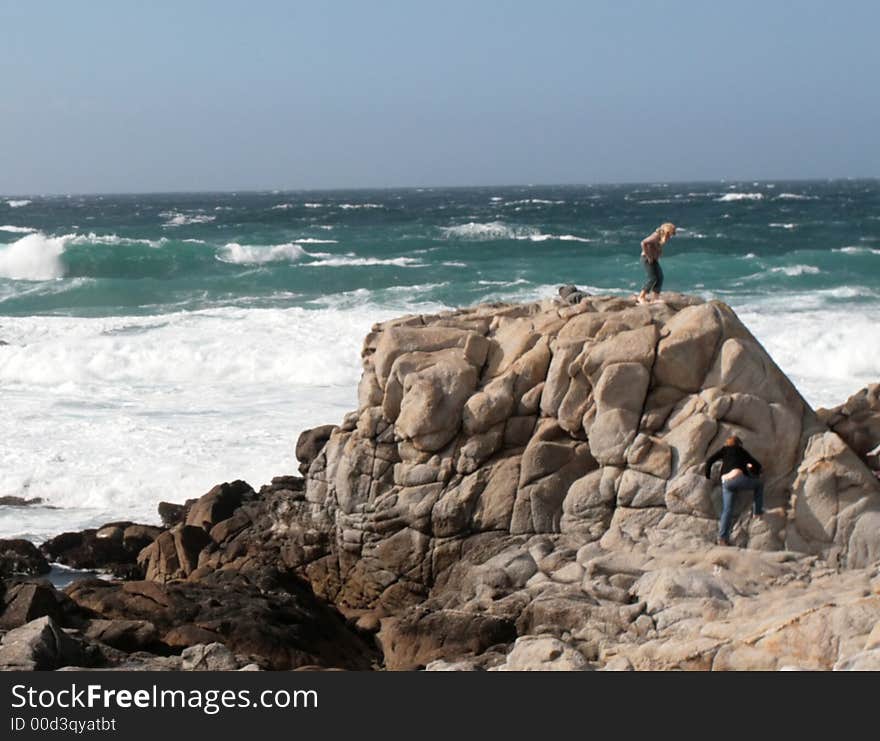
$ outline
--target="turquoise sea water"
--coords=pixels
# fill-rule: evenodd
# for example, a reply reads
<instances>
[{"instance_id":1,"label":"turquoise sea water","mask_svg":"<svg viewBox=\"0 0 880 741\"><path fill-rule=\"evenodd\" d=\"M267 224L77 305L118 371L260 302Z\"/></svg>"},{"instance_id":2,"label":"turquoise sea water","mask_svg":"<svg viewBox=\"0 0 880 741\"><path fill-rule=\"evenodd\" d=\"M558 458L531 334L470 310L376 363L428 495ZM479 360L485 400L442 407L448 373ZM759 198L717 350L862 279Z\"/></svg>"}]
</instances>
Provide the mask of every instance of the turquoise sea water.
<instances>
[{"instance_id":1,"label":"turquoise sea water","mask_svg":"<svg viewBox=\"0 0 880 741\"><path fill-rule=\"evenodd\" d=\"M42 535L58 529L59 516L80 524L123 515L153 520L156 500L193 497L219 480L243 476L256 486L275 474L292 471L291 445L302 426L337 420L354 405L361 341L373 321L405 313L500 299L521 300L551 295L559 283L573 282L589 290L631 294L642 284L638 242L665 220L681 228L664 254L665 288L719 298L731 304L813 405L838 403L865 383L880 379L876 331L880 294L880 181L690 183L636 185L78 196L9 195L0 199L0 342L0 392L7 432L0 449L0 494L41 496L61 510L0 511L0 534Z\"/></svg>"},{"instance_id":2,"label":"turquoise sea water","mask_svg":"<svg viewBox=\"0 0 880 741\"><path fill-rule=\"evenodd\" d=\"M0 244L27 240L27 250L0 246L0 315L54 314L109 316L124 313L144 315L219 306L307 306L330 303L354 292L368 291L376 301L403 293L456 306L525 289L511 286L539 286L571 281L609 290L635 290L642 279L638 259L638 241L663 221L677 222L683 229L669 247L664 264L669 290L700 291L739 298L765 293L849 290L837 298L849 304L875 300L880 227L880 184L876 180L796 183L727 183L592 187L537 187L271 193L34 197L0 200L0 226L35 229L36 235L0 230Z\"/></svg>"}]
</instances>

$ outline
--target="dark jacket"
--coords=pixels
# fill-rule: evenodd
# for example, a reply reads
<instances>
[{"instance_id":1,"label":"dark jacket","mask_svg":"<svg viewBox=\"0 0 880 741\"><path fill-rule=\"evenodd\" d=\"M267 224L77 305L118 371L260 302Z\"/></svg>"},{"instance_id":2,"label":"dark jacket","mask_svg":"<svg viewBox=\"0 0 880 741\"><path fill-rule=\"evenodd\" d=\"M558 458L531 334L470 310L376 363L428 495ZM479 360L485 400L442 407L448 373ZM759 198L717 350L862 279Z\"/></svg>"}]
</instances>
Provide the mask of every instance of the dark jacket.
<instances>
[{"instance_id":1,"label":"dark jacket","mask_svg":"<svg viewBox=\"0 0 880 741\"><path fill-rule=\"evenodd\" d=\"M747 464L753 464L752 476L760 474L762 468L761 464L746 451L744 447L735 445L729 446L726 445L713 454L706 462L705 469L705 474L706 478L711 478L711 469L713 464L719 460L722 460L721 476L737 468L742 470L743 472L750 473L747 468Z\"/></svg>"}]
</instances>

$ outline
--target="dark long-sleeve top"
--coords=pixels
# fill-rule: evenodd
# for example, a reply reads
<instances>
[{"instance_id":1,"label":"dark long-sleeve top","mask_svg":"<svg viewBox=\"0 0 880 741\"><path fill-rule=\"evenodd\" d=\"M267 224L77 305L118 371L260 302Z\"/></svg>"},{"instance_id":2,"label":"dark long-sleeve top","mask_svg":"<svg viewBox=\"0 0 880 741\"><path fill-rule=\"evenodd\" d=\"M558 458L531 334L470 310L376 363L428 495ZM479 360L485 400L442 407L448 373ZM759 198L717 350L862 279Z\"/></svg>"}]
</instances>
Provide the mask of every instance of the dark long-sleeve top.
<instances>
[{"instance_id":1,"label":"dark long-sleeve top","mask_svg":"<svg viewBox=\"0 0 880 741\"><path fill-rule=\"evenodd\" d=\"M705 471L706 478L711 478L711 469L713 464L719 460L722 460L721 476L737 468L747 472L747 464L751 464L754 469L754 474L759 474L762 468L761 464L753 457L741 446L731 445L733 446L724 446L706 460Z\"/></svg>"}]
</instances>

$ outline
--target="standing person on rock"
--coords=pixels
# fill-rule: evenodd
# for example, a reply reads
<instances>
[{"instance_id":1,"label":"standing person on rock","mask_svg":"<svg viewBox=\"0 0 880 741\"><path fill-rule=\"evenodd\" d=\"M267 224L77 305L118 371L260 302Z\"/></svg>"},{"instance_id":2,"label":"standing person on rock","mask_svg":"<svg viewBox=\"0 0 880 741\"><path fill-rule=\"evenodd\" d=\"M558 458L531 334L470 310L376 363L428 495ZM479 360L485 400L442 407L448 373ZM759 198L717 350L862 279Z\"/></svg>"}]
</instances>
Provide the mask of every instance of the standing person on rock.
<instances>
[{"instance_id":1,"label":"standing person on rock","mask_svg":"<svg viewBox=\"0 0 880 741\"><path fill-rule=\"evenodd\" d=\"M676 235L676 226L671 223L664 223L650 235L642 240L640 261L645 271L646 281L638 297L638 303L643 304L658 300L664 277L662 269L659 262L664 246L672 236ZM652 298L648 297L649 292L653 294Z\"/></svg>"},{"instance_id":2,"label":"standing person on rock","mask_svg":"<svg viewBox=\"0 0 880 741\"><path fill-rule=\"evenodd\" d=\"M721 473L723 506L719 524L718 541L719 545L730 545L729 538L732 521L733 503L736 493L743 490L753 490L753 512L756 517L763 516L763 484L759 478L762 466L743 446L740 438L734 435L726 439L724 446L708 458L705 467L705 477L711 480L711 467L718 460L722 461Z\"/></svg>"}]
</instances>

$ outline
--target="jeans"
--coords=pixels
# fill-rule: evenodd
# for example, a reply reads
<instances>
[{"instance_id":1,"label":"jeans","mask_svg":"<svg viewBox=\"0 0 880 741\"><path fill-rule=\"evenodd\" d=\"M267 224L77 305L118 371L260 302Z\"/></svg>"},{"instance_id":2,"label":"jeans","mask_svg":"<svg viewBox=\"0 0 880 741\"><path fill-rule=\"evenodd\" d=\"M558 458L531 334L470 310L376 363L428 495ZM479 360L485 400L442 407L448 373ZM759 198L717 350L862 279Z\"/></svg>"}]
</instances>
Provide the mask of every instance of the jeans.
<instances>
[{"instance_id":1,"label":"jeans","mask_svg":"<svg viewBox=\"0 0 880 741\"><path fill-rule=\"evenodd\" d=\"M719 538L729 538L732 521L733 504L736 493L743 490L753 490L753 513L759 515L763 513L763 497L764 487L759 478L749 476L743 473L727 481L722 480L722 494L723 506L719 526Z\"/></svg>"},{"instance_id":2,"label":"jeans","mask_svg":"<svg viewBox=\"0 0 880 741\"><path fill-rule=\"evenodd\" d=\"M646 256L642 254L640 261L646 273L646 281L642 290L647 293L652 291L658 293L661 291L664 277L662 269L658 261L653 262L649 262Z\"/></svg>"}]
</instances>

